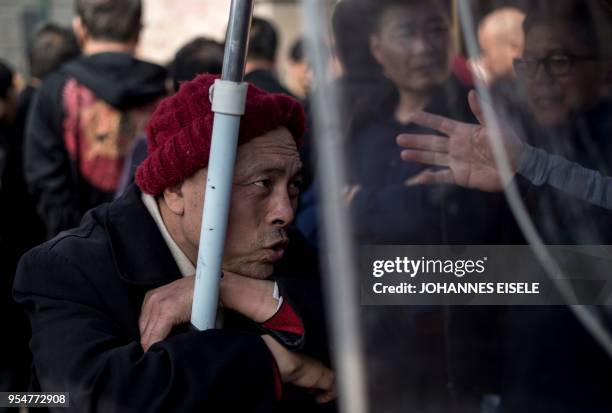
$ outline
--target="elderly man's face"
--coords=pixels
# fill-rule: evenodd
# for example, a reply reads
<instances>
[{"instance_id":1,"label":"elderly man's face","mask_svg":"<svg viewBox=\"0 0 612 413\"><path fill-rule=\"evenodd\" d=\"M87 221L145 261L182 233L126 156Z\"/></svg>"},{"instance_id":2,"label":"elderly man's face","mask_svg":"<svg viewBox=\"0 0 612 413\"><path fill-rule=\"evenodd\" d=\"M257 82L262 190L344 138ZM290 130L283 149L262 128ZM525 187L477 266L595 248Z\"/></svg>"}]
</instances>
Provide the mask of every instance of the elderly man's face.
<instances>
[{"instance_id":1,"label":"elderly man's face","mask_svg":"<svg viewBox=\"0 0 612 413\"><path fill-rule=\"evenodd\" d=\"M524 83L530 107L540 124L547 125L556 125L565 122L572 111L588 109L600 99L607 74L607 63L597 58L591 41L583 35L581 29L568 22L554 21L537 24L526 33L524 59L535 63L532 70L523 70L524 73L517 72ZM561 71L557 69L558 61L569 61ZM543 64L548 58L550 63Z\"/></svg>"},{"instance_id":2,"label":"elderly man's face","mask_svg":"<svg viewBox=\"0 0 612 413\"><path fill-rule=\"evenodd\" d=\"M288 242L286 228L293 221L299 193L301 163L295 143L289 131L283 127L256 138L238 147L224 256L223 269L256 278L264 278L271 275L274 263L280 259ZM182 228L188 243L197 250L199 241L206 173L204 168L184 183L185 210Z\"/></svg>"}]
</instances>

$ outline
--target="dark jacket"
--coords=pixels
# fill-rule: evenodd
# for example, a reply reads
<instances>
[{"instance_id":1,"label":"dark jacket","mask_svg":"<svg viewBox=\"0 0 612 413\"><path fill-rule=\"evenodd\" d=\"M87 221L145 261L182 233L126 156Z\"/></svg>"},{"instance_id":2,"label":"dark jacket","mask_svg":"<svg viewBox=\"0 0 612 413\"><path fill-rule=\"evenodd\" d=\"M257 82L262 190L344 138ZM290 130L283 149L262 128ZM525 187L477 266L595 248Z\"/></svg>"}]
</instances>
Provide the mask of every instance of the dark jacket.
<instances>
[{"instance_id":1,"label":"dark jacket","mask_svg":"<svg viewBox=\"0 0 612 413\"><path fill-rule=\"evenodd\" d=\"M125 53L101 53L79 58L66 64L57 72L47 77L37 92L26 127L24 165L26 178L30 191L35 197L39 214L43 217L50 238L60 231L76 226L85 212L95 206L113 199L122 169L124 158L134 137L141 133L158 99L165 94L165 70L160 66L140 61Z\"/></svg>"},{"instance_id":2,"label":"dark jacket","mask_svg":"<svg viewBox=\"0 0 612 413\"><path fill-rule=\"evenodd\" d=\"M396 99L383 100L374 97L369 109L379 114L367 120L360 119L365 115L356 114L355 138L351 142L352 155L351 159L352 181L362 187L352 202L355 229L359 242L377 244L482 244L499 243L500 226L504 203L503 196L460 188L454 185L434 185L407 187L403 182L430 167L422 164L403 162L400 157L401 149L395 141L399 133L434 134L438 133L413 124L401 124L393 117ZM431 101L424 111L475 124L475 119L467 104L467 90L452 77L448 82L433 93Z\"/></svg>"},{"instance_id":3,"label":"dark jacket","mask_svg":"<svg viewBox=\"0 0 612 413\"><path fill-rule=\"evenodd\" d=\"M23 253L37 243L43 241L39 237L43 235L33 207L30 202L21 171L21 136L16 128L0 123L0 322L7 333L3 345L3 350L0 356L0 391L27 391L31 356L28 349L29 329L27 318L10 296L18 260ZM6 411L0 407L0 412Z\"/></svg>"},{"instance_id":4,"label":"dark jacket","mask_svg":"<svg viewBox=\"0 0 612 413\"><path fill-rule=\"evenodd\" d=\"M79 227L60 235L26 254L21 260L14 290L15 297L30 318L33 333L31 345L37 382L44 391L70 391L71 411L90 412L193 412L212 411L271 412L279 406L275 402L273 358L260 337L260 327L235 313L226 310L224 329L199 332L176 328L170 337L154 345L145 354L141 348L138 321L144 295L150 290L180 278L180 272L156 225L140 199L142 193L133 185L123 197L110 204L105 204L89 212ZM300 242L286 253L291 262L280 262L278 268L291 271L292 279L275 273L281 292L300 316L306 329L302 351L326 360L318 351L325 346L325 337L317 332L321 330L321 310L312 281L300 277L311 270L316 262L299 250ZM301 405L312 407L314 402Z\"/></svg>"},{"instance_id":5,"label":"dark jacket","mask_svg":"<svg viewBox=\"0 0 612 413\"><path fill-rule=\"evenodd\" d=\"M258 69L246 74L244 80L270 93L282 93L287 95L293 97L290 91L289 91L281 84L276 76L273 71L269 70Z\"/></svg>"},{"instance_id":6,"label":"dark jacket","mask_svg":"<svg viewBox=\"0 0 612 413\"><path fill-rule=\"evenodd\" d=\"M561 413L592 413L612 411L612 378L609 373L612 368L612 360L599 343L566 306L526 307L516 306L508 308L504 319L502 395L503 412L543 411ZM588 203L548 185L536 186L519 176L517 182L527 208L536 228L544 243L551 245L610 245L612 241L612 211ZM610 175L612 120L612 104L607 100L588 111L573 114L565 124L552 128L536 127L527 117L524 125L529 143L546 151L600 172L606 176ZM612 331L609 306L589 306L587 310L608 332ZM588 273L589 269L584 267L583 272Z\"/></svg>"}]
</instances>

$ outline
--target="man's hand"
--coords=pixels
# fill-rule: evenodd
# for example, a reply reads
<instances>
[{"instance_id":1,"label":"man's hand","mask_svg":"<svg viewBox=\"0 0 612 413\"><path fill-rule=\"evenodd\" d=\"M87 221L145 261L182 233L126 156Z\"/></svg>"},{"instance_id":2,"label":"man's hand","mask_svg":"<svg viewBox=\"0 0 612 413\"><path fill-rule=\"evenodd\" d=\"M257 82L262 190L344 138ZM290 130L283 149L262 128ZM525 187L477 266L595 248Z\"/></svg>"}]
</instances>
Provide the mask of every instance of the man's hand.
<instances>
[{"instance_id":1,"label":"man's hand","mask_svg":"<svg viewBox=\"0 0 612 413\"><path fill-rule=\"evenodd\" d=\"M313 358L287 350L273 338L265 334L262 338L272 354L276 362L279 369L282 381L290 383L296 386L317 391L316 400L319 403L326 403L335 399L337 395L335 384L335 377L333 371L325 366L319 361Z\"/></svg>"},{"instance_id":2,"label":"man's hand","mask_svg":"<svg viewBox=\"0 0 612 413\"><path fill-rule=\"evenodd\" d=\"M195 277L189 276L147 292L144 299L139 320L139 328L141 336L141 344L145 352L152 345L166 338L171 331L173 327L190 321L192 305ZM240 313L256 322L261 323L267 320L276 313L278 301L273 298L274 281L253 279L225 271L220 283L220 305Z\"/></svg>"},{"instance_id":3,"label":"man's hand","mask_svg":"<svg viewBox=\"0 0 612 413\"><path fill-rule=\"evenodd\" d=\"M456 184L463 187L492 192L501 191L505 186L494 157L490 139L494 139L486 125L480 104L474 91L471 91L468 98L470 107L480 124L470 124L459 122L443 117L423 112L415 112L410 119L416 124L438 131L448 136L402 134L397 137L397 144L407 149L402 151L401 158L405 161L448 167L449 168L437 171L427 170L406 181L407 186L426 184ZM512 174L516 172L523 144L511 129L501 125L501 141L508 155Z\"/></svg>"},{"instance_id":4,"label":"man's hand","mask_svg":"<svg viewBox=\"0 0 612 413\"><path fill-rule=\"evenodd\" d=\"M190 320L195 278L193 275L189 277L185 277L158 288L148 291L144 299L141 312L139 319L139 327L141 338L141 344L145 352L150 346L166 338L174 326L185 323Z\"/></svg>"}]
</instances>

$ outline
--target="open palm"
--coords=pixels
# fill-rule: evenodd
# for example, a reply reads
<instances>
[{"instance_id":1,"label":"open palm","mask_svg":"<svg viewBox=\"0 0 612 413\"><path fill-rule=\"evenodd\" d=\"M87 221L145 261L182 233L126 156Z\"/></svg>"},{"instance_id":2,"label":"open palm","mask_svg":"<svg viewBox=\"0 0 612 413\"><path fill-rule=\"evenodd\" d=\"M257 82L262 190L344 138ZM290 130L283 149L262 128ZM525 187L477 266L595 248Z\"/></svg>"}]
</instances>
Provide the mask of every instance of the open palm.
<instances>
[{"instance_id":1,"label":"open palm","mask_svg":"<svg viewBox=\"0 0 612 413\"><path fill-rule=\"evenodd\" d=\"M415 112L411 118L412 122L445 134L446 136L410 134L402 134L397 137L397 144L406 149L400 154L403 160L409 162L417 162L431 165L447 167L441 170L427 170L408 180L406 185L433 184L447 183L490 192L503 190L504 184L492 151L491 142L492 136L484 121L479 103L473 90L469 97L470 107L481 124L471 124L459 122L440 116L422 112ZM509 157L512 170L515 171L523 144L509 128L504 128L500 138Z\"/></svg>"}]
</instances>

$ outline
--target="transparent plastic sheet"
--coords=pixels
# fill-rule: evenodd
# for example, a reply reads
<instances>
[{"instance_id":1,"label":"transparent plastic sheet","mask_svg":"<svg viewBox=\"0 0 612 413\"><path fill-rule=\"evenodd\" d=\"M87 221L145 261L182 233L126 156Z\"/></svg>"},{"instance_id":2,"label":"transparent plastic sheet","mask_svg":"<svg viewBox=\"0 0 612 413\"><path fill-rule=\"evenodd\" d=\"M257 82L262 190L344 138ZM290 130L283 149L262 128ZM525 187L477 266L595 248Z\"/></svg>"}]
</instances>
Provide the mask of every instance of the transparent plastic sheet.
<instances>
[{"instance_id":1,"label":"transparent plastic sheet","mask_svg":"<svg viewBox=\"0 0 612 413\"><path fill-rule=\"evenodd\" d=\"M365 385L370 412L431 411L524 411L583 412L612 410L609 396L612 347L609 308L601 305L520 307L488 306L360 306L355 303L334 301L333 290L358 289L359 277L355 273L353 281L330 274L343 266L333 258L338 247L351 249L366 245L529 245L562 296L570 303L576 292L572 284L563 280L563 269L550 253L548 245L598 245L609 256L611 212L608 199L612 111L608 105L610 77L606 44L612 44L608 30L610 6L604 1L552 2L503 1L451 2L341 0L332 7L318 1L318 13L310 2L303 2L303 10L312 13L304 26L314 49L315 94L311 102L318 142L318 161L335 163L317 168L311 193L327 226L335 216L328 209L330 199L340 203L338 191L350 202L351 220L345 234L352 234L353 241L332 236L343 230L334 225L320 232L319 249L331 257L327 267L329 308L359 320L356 337L363 337L363 376L346 376L349 369L341 364L359 362L361 357L336 359L341 388L357 391ZM425 149L416 142L401 148L396 140L399 134L447 136L451 134L413 125L415 108L470 125L486 124L488 151L498 182L463 183L451 165L436 163L437 157L413 159L414 153L402 158L402 149ZM529 19L519 25L524 42L507 71L500 67L509 46L495 41L487 64L483 47L477 43L483 16L514 6ZM508 130L530 148L531 160L507 145ZM331 327L337 353L341 351L342 332L334 331L343 316L336 315ZM482 113L475 114L468 102L468 91L475 88ZM315 61L328 45L337 65ZM511 24L502 18L493 24L495 35ZM485 65L490 78L467 75ZM334 170L346 171L346 183L336 179ZM330 22L331 41L326 36L325 21ZM449 154L445 145L431 151ZM539 83L530 82L529 73L534 72ZM313 15L319 15L319 24L313 25Z\"/></svg>"}]
</instances>

